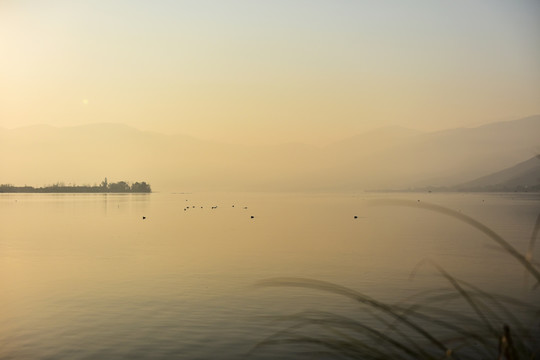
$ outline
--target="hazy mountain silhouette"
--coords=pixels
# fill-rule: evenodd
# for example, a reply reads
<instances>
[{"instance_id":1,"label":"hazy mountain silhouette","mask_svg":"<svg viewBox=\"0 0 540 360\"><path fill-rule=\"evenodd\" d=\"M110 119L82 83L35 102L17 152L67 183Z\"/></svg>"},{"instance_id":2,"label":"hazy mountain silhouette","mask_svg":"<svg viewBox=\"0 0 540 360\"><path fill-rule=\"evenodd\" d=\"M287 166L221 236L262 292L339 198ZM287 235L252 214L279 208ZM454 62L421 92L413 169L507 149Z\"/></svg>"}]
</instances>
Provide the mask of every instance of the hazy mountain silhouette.
<instances>
[{"instance_id":1,"label":"hazy mountain silhouette","mask_svg":"<svg viewBox=\"0 0 540 360\"><path fill-rule=\"evenodd\" d=\"M533 116L524 119L490 124L474 128L462 128L426 133L406 132L396 138L391 139L385 134L367 134L363 137L355 137L356 144L345 141L346 146L336 144L340 149L333 149L332 156L336 163L331 172L324 174L328 179L327 184L346 190L358 189L360 183L364 188L381 189L432 186L448 186L490 173L515 164L538 153L540 141L537 135L540 131L540 116ZM371 143L381 142L372 148Z\"/></svg>"},{"instance_id":2,"label":"hazy mountain silhouette","mask_svg":"<svg viewBox=\"0 0 540 360\"><path fill-rule=\"evenodd\" d=\"M203 190L250 191L360 191L364 189L401 188L432 185L439 186L461 183L515 164L538 153L540 148L540 116L474 127L427 133L396 127L382 128L323 147L292 143L269 146L234 145L201 140L181 135L168 135L138 130L122 124L96 124L68 127L56 127L41 125L12 129L0 129L0 183L40 186L59 182L93 185L107 176L111 181L126 179L142 179L150 183L155 191L199 191Z\"/></svg>"},{"instance_id":3,"label":"hazy mountain silhouette","mask_svg":"<svg viewBox=\"0 0 540 360\"><path fill-rule=\"evenodd\" d=\"M459 185L455 187L460 190L470 190L494 188L505 189L503 188L514 189L519 187L524 189L536 187L540 187L540 154L520 163L513 166Z\"/></svg>"}]
</instances>

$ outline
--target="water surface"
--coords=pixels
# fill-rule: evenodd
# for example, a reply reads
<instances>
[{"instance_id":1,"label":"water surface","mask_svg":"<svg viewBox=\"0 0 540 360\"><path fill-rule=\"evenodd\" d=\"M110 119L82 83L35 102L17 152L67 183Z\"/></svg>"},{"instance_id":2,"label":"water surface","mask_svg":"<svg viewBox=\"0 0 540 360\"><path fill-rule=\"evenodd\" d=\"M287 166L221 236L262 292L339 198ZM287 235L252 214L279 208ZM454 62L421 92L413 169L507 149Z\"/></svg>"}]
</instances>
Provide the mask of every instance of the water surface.
<instances>
[{"instance_id":1,"label":"water surface","mask_svg":"<svg viewBox=\"0 0 540 360\"><path fill-rule=\"evenodd\" d=\"M269 321L265 315L284 315L311 309L360 316L358 305L349 299L316 290L292 288L255 288L250 286L263 279L278 277L302 277L329 281L352 288L384 301L395 302L427 289L449 286L433 267L423 265L412 280L410 273L423 259L430 258L454 275L489 290L518 297L532 302L540 300L539 291L531 291L532 279L525 278L522 266L479 231L455 219L421 209L369 205L372 199L399 198L442 205L468 215L489 226L522 252L526 251L540 207L538 194L209 194L4 194L0 197L0 359L170 359L295 358L286 345L267 347L250 352L254 345L283 328L283 324Z\"/></svg>"}]
</instances>

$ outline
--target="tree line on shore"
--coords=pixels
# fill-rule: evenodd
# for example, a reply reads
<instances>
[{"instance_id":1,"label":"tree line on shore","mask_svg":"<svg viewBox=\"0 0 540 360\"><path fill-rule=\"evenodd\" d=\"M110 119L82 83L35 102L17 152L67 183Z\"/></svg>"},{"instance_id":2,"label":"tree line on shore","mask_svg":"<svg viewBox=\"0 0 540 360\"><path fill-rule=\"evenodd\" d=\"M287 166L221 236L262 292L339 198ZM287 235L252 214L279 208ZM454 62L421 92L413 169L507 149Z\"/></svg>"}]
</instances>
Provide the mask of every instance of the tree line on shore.
<instances>
[{"instance_id":1,"label":"tree line on shore","mask_svg":"<svg viewBox=\"0 0 540 360\"><path fill-rule=\"evenodd\" d=\"M151 189L150 184L144 182L139 182L129 183L125 181L121 181L113 183L109 183L106 178L98 185L81 185L66 185L63 183L58 183L48 186L40 187L36 188L31 186L16 186L9 184L0 184L0 193L150 193Z\"/></svg>"}]
</instances>

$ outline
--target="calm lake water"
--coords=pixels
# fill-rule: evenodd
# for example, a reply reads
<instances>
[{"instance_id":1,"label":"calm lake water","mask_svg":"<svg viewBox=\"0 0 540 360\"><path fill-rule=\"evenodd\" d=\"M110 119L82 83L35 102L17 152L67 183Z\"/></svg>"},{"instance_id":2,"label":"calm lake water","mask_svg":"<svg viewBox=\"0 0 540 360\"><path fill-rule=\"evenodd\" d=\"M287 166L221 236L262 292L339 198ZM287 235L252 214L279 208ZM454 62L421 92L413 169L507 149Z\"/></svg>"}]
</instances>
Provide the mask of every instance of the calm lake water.
<instances>
[{"instance_id":1,"label":"calm lake water","mask_svg":"<svg viewBox=\"0 0 540 360\"><path fill-rule=\"evenodd\" d=\"M526 252L540 208L540 196L536 194L380 194L316 195L294 194L4 194L0 195L0 359L248 359L300 358L289 344L280 344L253 349L255 345L292 324L272 320L269 316L285 316L307 310L324 311L368 319L357 303L345 297L314 289L283 287L253 287L258 281L278 277L299 277L328 281L354 289L379 300L394 303L429 289L450 288L448 282L430 265L420 266L413 279L409 275L423 259L429 258L453 275L487 290L515 297L531 303L540 303L540 290L531 290L534 280L524 275L523 267L484 234L469 225L447 216L420 208L396 206L373 206L373 199L404 199L441 205L470 216L483 223L506 239L522 253ZM447 308L464 307L464 302L450 302ZM539 260L540 254L536 248L534 258Z\"/></svg>"}]
</instances>

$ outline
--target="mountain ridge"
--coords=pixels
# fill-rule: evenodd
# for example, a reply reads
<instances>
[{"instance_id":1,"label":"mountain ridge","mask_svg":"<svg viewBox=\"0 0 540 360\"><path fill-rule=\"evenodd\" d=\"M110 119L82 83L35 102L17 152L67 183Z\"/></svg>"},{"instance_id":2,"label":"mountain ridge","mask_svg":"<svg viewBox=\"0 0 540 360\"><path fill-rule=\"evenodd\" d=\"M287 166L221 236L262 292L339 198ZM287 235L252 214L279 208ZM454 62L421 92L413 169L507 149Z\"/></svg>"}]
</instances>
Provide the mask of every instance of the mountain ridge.
<instances>
[{"instance_id":1,"label":"mountain ridge","mask_svg":"<svg viewBox=\"0 0 540 360\"><path fill-rule=\"evenodd\" d=\"M538 187L540 191L540 155L536 155L527 160L521 162L510 167L501 170L455 186L456 189L462 191L471 191L485 189L526 189Z\"/></svg>"},{"instance_id":2,"label":"mountain ridge","mask_svg":"<svg viewBox=\"0 0 540 360\"><path fill-rule=\"evenodd\" d=\"M145 178L157 189L196 191L357 191L376 188L402 188L418 186L447 186L468 181L512 165L540 151L540 141L537 136L540 132L540 114L517 120L488 124L472 128L462 128L426 133L394 128L377 130L366 135L354 135L342 141L325 146L296 143L269 145L236 145L203 140L180 134L169 135L137 129L123 124L111 123L66 127L52 127L37 129L19 128L0 131L0 183L25 183L37 185L59 182L83 183L106 176L112 179L133 178Z\"/></svg>"}]
</instances>

